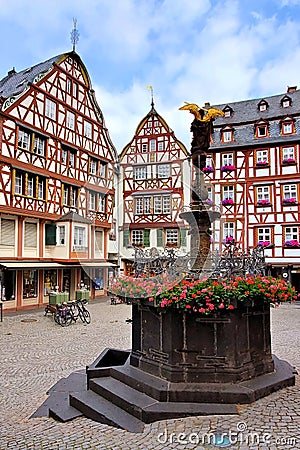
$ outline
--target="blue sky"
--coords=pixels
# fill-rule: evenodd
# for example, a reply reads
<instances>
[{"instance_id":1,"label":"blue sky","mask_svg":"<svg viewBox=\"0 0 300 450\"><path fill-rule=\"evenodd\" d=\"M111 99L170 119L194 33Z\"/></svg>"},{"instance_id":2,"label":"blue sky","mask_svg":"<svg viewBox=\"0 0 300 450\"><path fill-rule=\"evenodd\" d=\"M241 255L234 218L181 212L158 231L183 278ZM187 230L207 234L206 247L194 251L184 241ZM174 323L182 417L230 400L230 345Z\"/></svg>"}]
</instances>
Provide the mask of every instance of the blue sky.
<instances>
[{"instance_id":1,"label":"blue sky","mask_svg":"<svg viewBox=\"0 0 300 450\"><path fill-rule=\"evenodd\" d=\"M189 113L177 110L186 100L201 105L208 101L213 104L267 96L285 92L287 87L297 85L300 89L300 0L99 0L50 0L42 2L35 0L0 0L1 79L13 66L18 71L71 49L70 34L73 26L72 19L77 17L77 27L80 34L77 50L87 68L113 142L119 153L132 138L139 122L150 110L150 91L144 86L153 85L156 109L164 118L180 140L189 148L191 139L189 129L191 118Z\"/></svg>"}]
</instances>

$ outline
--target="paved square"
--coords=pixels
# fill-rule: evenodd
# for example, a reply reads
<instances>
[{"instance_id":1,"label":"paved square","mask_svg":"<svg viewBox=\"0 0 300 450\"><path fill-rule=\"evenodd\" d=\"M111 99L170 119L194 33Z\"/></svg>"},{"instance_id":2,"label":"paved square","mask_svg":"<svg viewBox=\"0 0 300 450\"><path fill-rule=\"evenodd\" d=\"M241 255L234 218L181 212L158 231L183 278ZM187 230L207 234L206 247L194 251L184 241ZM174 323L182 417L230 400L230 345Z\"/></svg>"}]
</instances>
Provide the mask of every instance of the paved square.
<instances>
[{"instance_id":1,"label":"paved square","mask_svg":"<svg viewBox=\"0 0 300 450\"><path fill-rule=\"evenodd\" d=\"M79 322L65 328L56 325L51 317L44 317L43 310L5 315L0 327L1 354L0 427L0 449L63 449L106 449L110 450L169 449L204 449L224 447L226 439L232 442L231 449L300 449L300 377L296 376L296 386L287 388L258 401L254 404L239 407L239 416L221 416L199 417L163 421L146 425L143 434L134 434L97 423L85 418L79 418L71 422L63 424L47 418L29 418L47 397L46 392L56 381L89 364L107 347L122 349L129 349L131 345L131 324L125 321L131 316L131 306L124 304L111 306L107 300L88 304L92 317L92 324L87 326ZM286 304L277 309L272 309L272 352L280 358L286 360L300 371L300 304ZM219 438L220 446L211 445L218 443Z\"/></svg>"}]
</instances>

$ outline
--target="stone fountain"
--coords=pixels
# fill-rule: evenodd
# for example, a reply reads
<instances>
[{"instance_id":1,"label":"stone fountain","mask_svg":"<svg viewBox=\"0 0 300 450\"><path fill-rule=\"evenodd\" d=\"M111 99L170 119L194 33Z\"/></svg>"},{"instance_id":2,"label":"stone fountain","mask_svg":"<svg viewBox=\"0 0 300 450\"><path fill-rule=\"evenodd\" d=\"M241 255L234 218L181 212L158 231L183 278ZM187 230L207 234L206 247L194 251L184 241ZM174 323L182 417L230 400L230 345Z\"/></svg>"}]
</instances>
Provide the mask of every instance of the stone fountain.
<instances>
[{"instance_id":1,"label":"stone fountain","mask_svg":"<svg viewBox=\"0 0 300 450\"><path fill-rule=\"evenodd\" d=\"M82 415L97 421L135 432L142 432L144 424L159 420L197 415L238 414L237 404L251 403L272 392L295 383L293 368L287 362L281 361L271 354L270 318L269 305L241 305L230 311L203 317L178 309L160 310L147 300L132 301L132 349L127 351L109 348L104 350L94 362L83 371L75 372L52 387L48 399L34 415L48 415L62 421L67 421ZM222 113L218 110L208 111L190 103L179 109L188 109L196 116L192 124L193 139L191 149L194 177L190 210L180 216L190 224L193 262L190 275L194 277L199 273L209 252L211 223L221 216L217 211L210 211L205 205L207 194L202 171L206 160L206 153L210 143L214 117Z\"/></svg>"}]
</instances>

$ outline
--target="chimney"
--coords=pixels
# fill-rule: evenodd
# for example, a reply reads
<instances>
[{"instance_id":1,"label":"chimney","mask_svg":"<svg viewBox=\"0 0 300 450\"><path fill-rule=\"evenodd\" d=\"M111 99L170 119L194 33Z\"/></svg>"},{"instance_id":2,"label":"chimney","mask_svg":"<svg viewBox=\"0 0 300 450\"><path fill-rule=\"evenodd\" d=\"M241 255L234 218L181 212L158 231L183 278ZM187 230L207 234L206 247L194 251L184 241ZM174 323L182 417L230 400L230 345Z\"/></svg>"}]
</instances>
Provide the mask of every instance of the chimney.
<instances>
[{"instance_id":1,"label":"chimney","mask_svg":"<svg viewBox=\"0 0 300 450\"><path fill-rule=\"evenodd\" d=\"M9 71L8 72L8 76L11 76L15 74L16 72L15 67L14 67Z\"/></svg>"},{"instance_id":2,"label":"chimney","mask_svg":"<svg viewBox=\"0 0 300 450\"><path fill-rule=\"evenodd\" d=\"M288 86L287 89L287 93L292 93L296 91L297 90L297 86Z\"/></svg>"}]
</instances>

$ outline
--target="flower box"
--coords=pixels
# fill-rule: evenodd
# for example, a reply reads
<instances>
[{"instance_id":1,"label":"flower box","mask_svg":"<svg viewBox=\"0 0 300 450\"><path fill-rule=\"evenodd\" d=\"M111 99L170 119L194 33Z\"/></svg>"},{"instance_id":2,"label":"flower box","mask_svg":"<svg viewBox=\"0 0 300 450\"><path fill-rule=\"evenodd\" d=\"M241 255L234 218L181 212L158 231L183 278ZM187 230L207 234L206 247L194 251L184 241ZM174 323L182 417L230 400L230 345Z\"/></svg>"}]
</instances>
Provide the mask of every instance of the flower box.
<instances>
[{"instance_id":1,"label":"flower box","mask_svg":"<svg viewBox=\"0 0 300 450\"><path fill-rule=\"evenodd\" d=\"M262 200L258 200L257 205L260 206L270 206L271 204L269 200L263 199Z\"/></svg>"},{"instance_id":2,"label":"flower box","mask_svg":"<svg viewBox=\"0 0 300 450\"><path fill-rule=\"evenodd\" d=\"M288 158L283 160L282 159L282 164L284 165L295 164L296 162L294 158Z\"/></svg>"},{"instance_id":3,"label":"flower box","mask_svg":"<svg viewBox=\"0 0 300 450\"><path fill-rule=\"evenodd\" d=\"M235 169L237 168L233 165L226 165L222 167L221 170L223 172L229 172L237 170Z\"/></svg>"},{"instance_id":4,"label":"flower box","mask_svg":"<svg viewBox=\"0 0 300 450\"><path fill-rule=\"evenodd\" d=\"M274 247L274 243L273 245L270 241L260 241L256 244L259 246L266 248L272 248Z\"/></svg>"},{"instance_id":5,"label":"flower box","mask_svg":"<svg viewBox=\"0 0 300 450\"><path fill-rule=\"evenodd\" d=\"M256 164L256 166L262 167L270 165L269 164L269 162L267 161L257 161Z\"/></svg>"},{"instance_id":6,"label":"flower box","mask_svg":"<svg viewBox=\"0 0 300 450\"><path fill-rule=\"evenodd\" d=\"M296 240L289 240L285 242L284 246L290 248L300 248L300 243Z\"/></svg>"},{"instance_id":7,"label":"flower box","mask_svg":"<svg viewBox=\"0 0 300 450\"><path fill-rule=\"evenodd\" d=\"M210 173L214 172L214 168L210 166L206 166L208 167L205 167L202 169L204 173Z\"/></svg>"},{"instance_id":8,"label":"flower box","mask_svg":"<svg viewBox=\"0 0 300 450\"><path fill-rule=\"evenodd\" d=\"M229 205L234 205L234 200L230 198L231 199L226 199L222 200L222 205L231 206Z\"/></svg>"},{"instance_id":9,"label":"flower box","mask_svg":"<svg viewBox=\"0 0 300 450\"><path fill-rule=\"evenodd\" d=\"M231 237L226 237L223 241L223 243L227 244L231 244L235 243L235 239L234 238L230 236Z\"/></svg>"},{"instance_id":10,"label":"flower box","mask_svg":"<svg viewBox=\"0 0 300 450\"><path fill-rule=\"evenodd\" d=\"M292 205L297 203L297 199L292 197L290 198L285 198L282 200L282 204Z\"/></svg>"}]
</instances>

